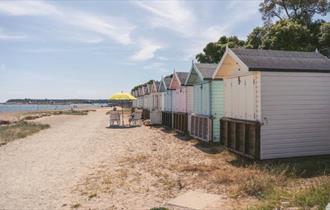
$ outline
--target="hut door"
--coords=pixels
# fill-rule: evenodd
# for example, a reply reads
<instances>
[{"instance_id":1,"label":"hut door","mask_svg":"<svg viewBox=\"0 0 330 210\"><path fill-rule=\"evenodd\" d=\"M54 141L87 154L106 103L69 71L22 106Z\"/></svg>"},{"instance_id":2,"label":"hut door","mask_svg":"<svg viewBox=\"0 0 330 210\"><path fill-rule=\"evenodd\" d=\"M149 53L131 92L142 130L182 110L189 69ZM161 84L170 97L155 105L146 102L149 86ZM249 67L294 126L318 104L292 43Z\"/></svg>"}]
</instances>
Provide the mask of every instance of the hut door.
<instances>
[{"instance_id":1,"label":"hut door","mask_svg":"<svg viewBox=\"0 0 330 210\"><path fill-rule=\"evenodd\" d=\"M225 80L225 116L232 118L250 120L256 120L255 110L256 104L255 105L256 97L256 88L253 75L247 75L249 76L236 77Z\"/></svg>"},{"instance_id":2,"label":"hut door","mask_svg":"<svg viewBox=\"0 0 330 210\"><path fill-rule=\"evenodd\" d=\"M244 93L245 100L245 109L244 118L250 120L256 120L256 87L253 74L249 76L247 76L244 78L245 94Z\"/></svg>"}]
</instances>

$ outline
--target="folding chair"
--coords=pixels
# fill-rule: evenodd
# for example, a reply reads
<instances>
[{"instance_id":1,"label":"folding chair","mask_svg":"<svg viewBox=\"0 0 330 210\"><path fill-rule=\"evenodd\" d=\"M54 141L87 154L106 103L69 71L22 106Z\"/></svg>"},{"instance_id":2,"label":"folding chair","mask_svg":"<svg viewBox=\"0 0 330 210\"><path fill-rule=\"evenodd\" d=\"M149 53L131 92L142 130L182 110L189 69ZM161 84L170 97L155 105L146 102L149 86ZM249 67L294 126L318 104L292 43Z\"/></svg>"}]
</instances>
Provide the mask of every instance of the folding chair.
<instances>
[{"instance_id":1,"label":"folding chair","mask_svg":"<svg viewBox=\"0 0 330 210\"><path fill-rule=\"evenodd\" d=\"M116 123L118 125L120 125L120 116L119 112L115 111L112 111L110 114L110 126L114 125Z\"/></svg>"},{"instance_id":2,"label":"folding chair","mask_svg":"<svg viewBox=\"0 0 330 210\"><path fill-rule=\"evenodd\" d=\"M132 114L132 118L131 116L129 120L131 126L132 125L137 125L138 120L139 121L141 126L142 121L142 112L135 112Z\"/></svg>"}]
</instances>

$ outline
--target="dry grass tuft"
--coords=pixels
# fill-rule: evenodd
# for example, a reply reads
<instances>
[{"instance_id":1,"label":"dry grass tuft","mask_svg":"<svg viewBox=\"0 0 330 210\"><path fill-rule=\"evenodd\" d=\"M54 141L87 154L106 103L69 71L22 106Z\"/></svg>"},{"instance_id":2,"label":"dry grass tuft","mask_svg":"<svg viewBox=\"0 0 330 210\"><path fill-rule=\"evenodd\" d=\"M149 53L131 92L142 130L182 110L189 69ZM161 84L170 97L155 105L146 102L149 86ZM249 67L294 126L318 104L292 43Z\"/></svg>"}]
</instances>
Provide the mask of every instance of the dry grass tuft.
<instances>
[{"instance_id":1,"label":"dry grass tuft","mask_svg":"<svg viewBox=\"0 0 330 210\"><path fill-rule=\"evenodd\" d=\"M122 164L127 165L127 164L130 165L132 167L137 164L143 163L147 162L148 159L152 157L150 155L142 154L137 154L139 155L124 157L120 160L119 159L119 164L124 165Z\"/></svg>"},{"instance_id":2,"label":"dry grass tuft","mask_svg":"<svg viewBox=\"0 0 330 210\"><path fill-rule=\"evenodd\" d=\"M128 172L127 169L119 169L114 171L110 170L99 170L97 171L93 174L91 174L84 179L80 184L78 184L74 190L80 192L81 195L84 195L88 197L88 199L91 199L95 197L100 193L113 193L113 191L120 188L125 186L126 182L125 182L128 176Z\"/></svg>"},{"instance_id":3,"label":"dry grass tuft","mask_svg":"<svg viewBox=\"0 0 330 210\"><path fill-rule=\"evenodd\" d=\"M16 139L23 138L25 137L33 134L39 132L39 131L50 127L50 126L46 124L34 123L24 121L20 121L17 123L6 126L0 126L0 146L5 144Z\"/></svg>"},{"instance_id":4,"label":"dry grass tuft","mask_svg":"<svg viewBox=\"0 0 330 210\"><path fill-rule=\"evenodd\" d=\"M40 118L46 117L54 115L86 115L89 113L87 112L95 111L97 110L62 110L60 111L48 111L32 112L28 112L24 114L23 115L20 119L21 121L28 120L34 120Z\"/></svg>"},{"instance_id":5,"label":"dry grass tuft","mask_svg":"<svg viewBox=\"0 0 330 210\"><path fill-rule=\"evenodd\" d=\"M189 164L185 165L179 165L176 167L178 171L183 172L201 173L211 172L218 169L218 167L213 165L201 163L200 164L196 164L190 165Z\"/></svg>"},{"instance_id":6,"label":"dry grass tuft","mask_svg":"<svg viewBox=\"0 0 330 210\"><path fill-rule=\"evenodd\" d=\"M73 209L75 209L81 207L81 204L77 203L76 204L72 204L71 207Z\"/></svg>"}]
</instances>

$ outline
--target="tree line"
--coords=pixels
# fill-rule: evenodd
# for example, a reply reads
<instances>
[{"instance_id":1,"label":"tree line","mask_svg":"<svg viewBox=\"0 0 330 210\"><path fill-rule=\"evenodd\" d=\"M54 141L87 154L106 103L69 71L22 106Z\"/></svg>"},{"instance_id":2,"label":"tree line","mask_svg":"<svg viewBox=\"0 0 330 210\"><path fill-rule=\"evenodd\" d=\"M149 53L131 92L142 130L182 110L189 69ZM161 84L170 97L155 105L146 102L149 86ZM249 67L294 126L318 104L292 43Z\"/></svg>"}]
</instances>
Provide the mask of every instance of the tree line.
<instances>
[{"instance_id":1,"label":"tree line","mask_svg":"<svg viewBox=\"0 0 330 210\"><path fill-rule=\"evenodd\" d=\"M266 49L279 50L302 51L312 51L316 50L330 58L330 23L320 18L329 14L330 10L330 3L326 0L264 0L259 6L259 10L262 15L263 25L253 29L251 33L247 36L247 40L241 40L236 36L222 36L218 41L208 43L205 47L202 52L196 55L197 62L205 63L218 63L225 51L227 45L231 48L240 47L252 49Z\"/></svg>"}]
</instances>

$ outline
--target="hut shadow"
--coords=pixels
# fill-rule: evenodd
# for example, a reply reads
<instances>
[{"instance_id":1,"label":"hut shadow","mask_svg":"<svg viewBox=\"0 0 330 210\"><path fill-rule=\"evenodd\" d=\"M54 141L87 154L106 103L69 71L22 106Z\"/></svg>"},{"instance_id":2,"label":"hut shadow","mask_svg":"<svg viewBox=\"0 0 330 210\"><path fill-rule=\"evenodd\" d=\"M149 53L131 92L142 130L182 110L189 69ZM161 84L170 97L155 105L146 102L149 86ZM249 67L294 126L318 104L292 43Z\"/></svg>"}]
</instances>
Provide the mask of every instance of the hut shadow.
<instances>
[{"instance_id":1,"label":"hut shadow","mask_svg":"<svg viewBox=\"0 0 330 210\"><path fill-rule=\"evenodd\" d=\"M180 140L184 141L188 141L192 139L192 137L184 133L180 132L177 131L171 128L169 128L165 127L161 125L156 128L158 128L163 132L169 134L174 134L175 137Z\"/></svg>"},{"instance_id":2,"label":"hut shadow","mask_svg":"<svg viewBox=\"0 0 330 210\"><path fill-rule=\"evenodd\" d=\"M175 131L173 129L162 126L160 126L161 131L165 133L169 133L167 134L171 133L175 133Z\"/></svg>"},{"instance_id":3,"label":"hut shadow","mask_svg":"<svg viewBox=\"0 0 330 210\"><path fill-rule=\"evenodd\" d=\"M111 125L113 126L108 126L105 128L110 129L127 129L139 127L142 127L138 125L130 126L125 126L115 125Z\"/></svg>"},{"instance_id":4,"label":"hut shadow","mask_svg":"<svg viewBox=\"0 0 330 210\"><path fill-rule=\"evenodd\" d=\"M330 155L320 156L307 157L287 158L283 159L263 160L253 160L249 159L236 155L234 159L226 162L232 165L239 168L255 167L260 170L266 171L273 174L282 174L288 177L307 178L311 178L321 176L330 176Z\"/></svg>"},{"instance_id":5,"label":"hut shadow","mask_svg":"<svg viewBox=\"0 0 330 210\"><path fill-rule=\"evenodd\" d=\"M184 141L189 141L193 139L192 137L184 133L175 132L177 133L174 135L177 139Z\"/></svg>"},{"instance_id":6,"label":"hut shadow","mask_svg":"<svg viewBox=\"0 0 330 210\"><path fill-rule=\"evenodd\" d=\"M225 152L225 150L224 146L223 146L219 144L214 144L207 142L196 140L197 142L198 143L194 144L194 147L205 153L210 154L219 154L223 152L224 150Z\"/></svg>"},{"instance_id":7,"label":"hut shadow","mask_svg":"<svg viewBox=\"0 0 330 210\"><path fill-rule=\"evenodd\" d=\"M146 127L150 128L151 129L161 129L162 127L162 125L147 125Z\"/></svg>"}]
</instances>

